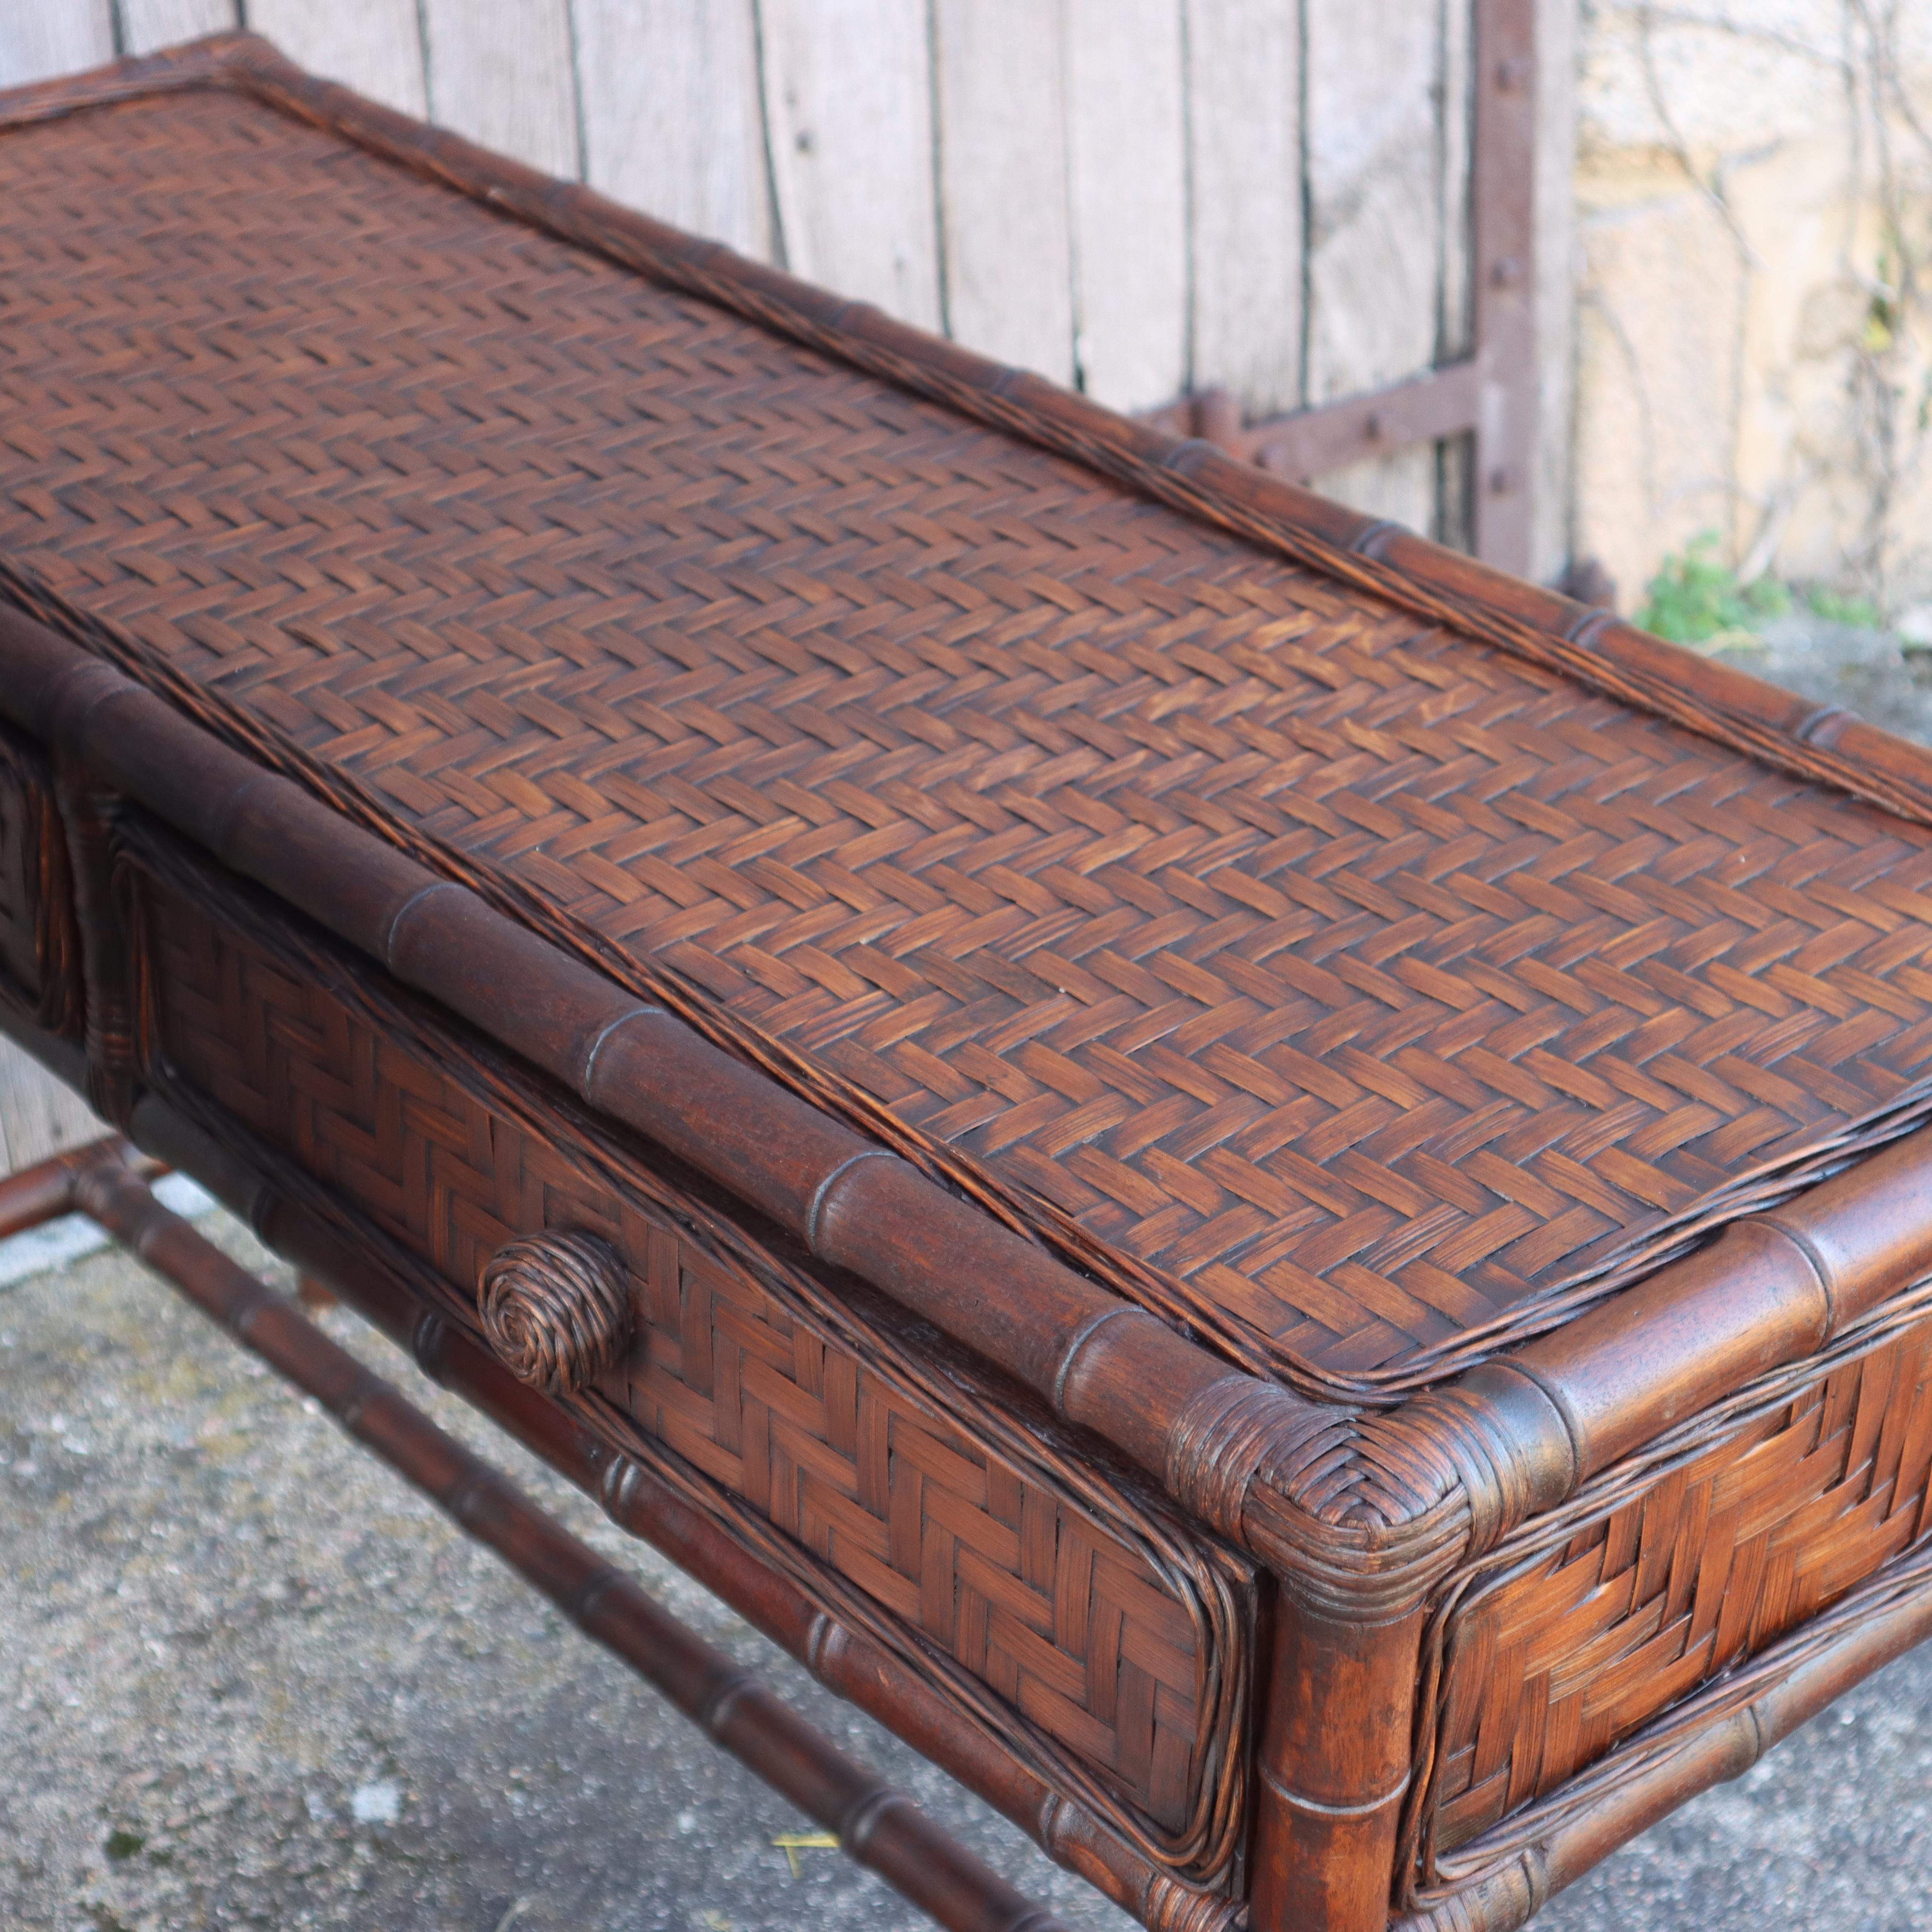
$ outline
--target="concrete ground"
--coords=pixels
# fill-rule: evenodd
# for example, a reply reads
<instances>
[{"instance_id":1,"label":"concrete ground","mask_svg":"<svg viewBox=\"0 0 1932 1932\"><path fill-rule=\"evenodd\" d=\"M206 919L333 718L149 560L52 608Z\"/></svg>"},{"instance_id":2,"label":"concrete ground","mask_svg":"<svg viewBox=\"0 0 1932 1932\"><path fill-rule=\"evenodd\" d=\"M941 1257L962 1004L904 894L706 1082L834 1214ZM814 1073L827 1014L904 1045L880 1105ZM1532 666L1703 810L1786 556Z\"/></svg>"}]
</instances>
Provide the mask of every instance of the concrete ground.
<instances>
[{"instance_id":1,"label":"concrete ground","mask_svg":"<svg viewBox=\"0 0 1932 1932\"><path fill-rule=\"evenodd\" d=\"M0 1286L0 1927L6 1932L139 1932L249 1926L454 1932L731 1932L834 1924L860 1930L925 1924L880 1884L830 1851L802 1850L796 1876L773 1838L806 1826L520 1582L124 1256L97 1252ZM1932 1646L1880 1672L1735 1784L1699 1798L1552 1902L1538 1923L1548 1932L1733 1932L1801 1925L1898 1932L1932 1919ZM624 1559L688 1622L748 1663L1075 1927L1123 1932L1130 1922L1049 1864L1011 1828L807 1678L704 1592L607 1526L594 1508L422 1380L381 1339L338 1312L325 1325L520 1480L590 1540ZM1908 728L1932 727L1932 667L1850 634L1772 645L1742 662ZM219 1214L204 1225L253 1265L270 1265L244 1232Z\"/></svg>"},{"instance_id":2,"label":"concrete ground","mask_svg":"<svg viewBox=\"0 0 1932 1932\"><path fill-rule=\"evenodd\" d=\"M773 1838L812 1828L390 1473L124 1253L106 1252L0 1290L0 1922L8 1932L171 1932L176 1928L448 1928L448 1932L742 1932L812 1924L908 1928L926 1922L834 1851L801 1850L796 1878ZM342 1310L323 1324L606 1552L619 1556L685 1619L740 1660L771 1672L797 1706L920 1798L988 1858L1080 1928L1124 1932L1130 1922L1048 1863L1009 1826L812 1682L700 1588L609 1527L591 1504L416 1374L405 1357ZM218 1213L202 1223L226 1247L286 1281L239 1224Z\"/></svg>"}]
</instances>

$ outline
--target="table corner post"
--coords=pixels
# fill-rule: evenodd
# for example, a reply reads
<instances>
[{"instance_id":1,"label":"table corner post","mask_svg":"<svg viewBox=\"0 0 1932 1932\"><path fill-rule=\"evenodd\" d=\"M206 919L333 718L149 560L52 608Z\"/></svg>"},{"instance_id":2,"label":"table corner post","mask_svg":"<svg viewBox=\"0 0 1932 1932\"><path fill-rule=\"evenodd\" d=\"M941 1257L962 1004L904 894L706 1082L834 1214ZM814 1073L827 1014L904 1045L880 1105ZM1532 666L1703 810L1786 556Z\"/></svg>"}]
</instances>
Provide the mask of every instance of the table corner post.
<instances>
[{"instance_id":1,"label":"table corner post","mask_svg":"<svg viewBox=\"0 0 1932 1932\"><path fill-rule=\"evenodd\" d=\"M1365 1595L1352 1600L1278 1571L1275 1631L1260 1714L1249 1892L1252 1932L1281 1932L1304 1927L1325 1932L1384 1932L1392 1915L1404 1799L1409 1789L1425 1604L1420 1598L1378 1604Z\"/></svg>"},{"instance_id":2,"label":"table corner post","mask_svg":"<svg viewBox=\"0 0 1932 1932\"><path fill-rule=\"evenodd\" d=\"M1242 1540L1267 1563L1276 1582L1276 1616L1258 1739L1250 1900L1252 1931L1384 1932L1402 1906L1414 1833L1407 1828L1428 1770L1430 1714L1424 1694L1426 1631L1446 1579L1574 1487L1580 1468L1565 1419L1540 1389L1503 1362L1492 1362L1388 1410L1332 1410L1320 1426L1288 1414L1255 1462L1241 1504Z\"/></svg>"}]
</instances>

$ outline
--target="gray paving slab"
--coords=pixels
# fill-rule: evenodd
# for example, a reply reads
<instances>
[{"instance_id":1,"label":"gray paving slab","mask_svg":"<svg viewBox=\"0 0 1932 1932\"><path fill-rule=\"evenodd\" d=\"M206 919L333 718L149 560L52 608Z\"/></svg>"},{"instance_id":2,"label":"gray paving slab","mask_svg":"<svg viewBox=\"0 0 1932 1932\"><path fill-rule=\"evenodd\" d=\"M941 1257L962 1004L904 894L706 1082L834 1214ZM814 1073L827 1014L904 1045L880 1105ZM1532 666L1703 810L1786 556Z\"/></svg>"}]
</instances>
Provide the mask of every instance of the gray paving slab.
<instances>
[{"instance_id":1,"label":"gray paving slab","mask_svg":"<svg viewBox=\"0 0 1932 1932\"><path fill-rule=\"evenodd\" d=\"M912 1928L927 1922L835 1852L802 1851L796 1878L774 1838L812 1828L417 1496L123 1253L107 1252L0 1291L0 1925L8 1932L173 1932L173 1928L463 1928L463 1932L754 1932L808 1924ZM709 1594L608 1525L589 1502L418 1375L404 1356L344 1312L324 1324L737 1658L769 1672L798 1707L914 1794L991 1861L1085 1932L1124 1932L1130 1922L1042 1857L1018 1832L807 1677ZM272 1265L239 1225L220 1215L202 1225L265 1271Z\"/></svg>"}]
</instances>

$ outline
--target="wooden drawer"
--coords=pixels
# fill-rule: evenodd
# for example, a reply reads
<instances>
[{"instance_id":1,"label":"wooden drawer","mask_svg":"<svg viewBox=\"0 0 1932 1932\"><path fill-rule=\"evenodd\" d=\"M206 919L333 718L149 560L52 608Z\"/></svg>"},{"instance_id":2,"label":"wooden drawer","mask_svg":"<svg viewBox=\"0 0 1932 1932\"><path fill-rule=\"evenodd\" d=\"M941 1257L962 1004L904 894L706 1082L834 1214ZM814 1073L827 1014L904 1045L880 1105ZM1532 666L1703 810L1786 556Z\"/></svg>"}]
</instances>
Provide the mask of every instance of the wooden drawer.
<instances>
[{"instance_id":1,"label":"wooden drawer","mask_svg":"<svg viewBox=\"0 0 1932 1932\"><path fill-rule=\"evenodd\" d=\"M482 1270L508 1242L545 1231L590 1233L614 1246L628 1271L633 1329L627 1352L574 1402L629 1454L647 1455L760 1557L916 1663L971 1722L1037 1766L1166 1864L1202 1870L1226 1862L1240 1830L1255 1614L1252 1572L1243 1560L1198 1537L1127 1474L1072 1454L1033 1405L942 1342L725 1209L716 1192L597 1119L272 902L139 824L117 850L117 881L132 916L140 1076L225 1144L398 1259L474 1330Z\"/></svg>"},{"instance_id":2,"label":"wooden drawer","mask_svg":"<svg viewBox=\"0 0 1932 1932\"><path fill-rule=\"evenodd\" d=\"M1670 1432L1510 1539L1456 1595L1439 1634L1442 1666L1430 1748L1423 1756L1424 1854L1432 1863L1552 1793L1688 1701L1718 1694L1723 1681L1838 1602L1932 1532L1932 1286L1921 1286L1817 1358L1767 1376L1712 1414Z\"/></svg>"}]
</instances>

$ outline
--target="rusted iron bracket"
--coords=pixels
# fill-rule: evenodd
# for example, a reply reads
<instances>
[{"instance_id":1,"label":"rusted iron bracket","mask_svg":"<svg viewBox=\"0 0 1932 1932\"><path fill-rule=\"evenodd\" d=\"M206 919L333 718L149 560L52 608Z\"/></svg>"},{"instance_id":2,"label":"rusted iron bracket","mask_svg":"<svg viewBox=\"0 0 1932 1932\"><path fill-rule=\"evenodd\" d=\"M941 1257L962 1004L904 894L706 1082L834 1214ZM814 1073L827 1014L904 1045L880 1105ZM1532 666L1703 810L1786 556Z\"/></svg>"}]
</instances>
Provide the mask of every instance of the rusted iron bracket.
<instances>
[{"instance_id":1,"label":"rusted iron bracket","mask_svg":"<svg viewBox=\"0 0 1932 1932\"><path fill-rule=\"evenodd\" d=\"M484 1544L766 1783L836 1838L843 1850L952 1932L1065 1932L1060 1920L1013 1888L868 1768L849 1757L731 1660L688 1630L626 1575L572 1534L304 1317L292 1300L272 1292L160 1204L143 1178L158 1169L116 1136L0 1180L0 1238L68 1214L82 1213L291 1384L320 1403L346 1432L437 1504L466 1534Z\"/></svg>"},{"instance_id":2,"label":"rusted iron bracket","mask_svg":"<svg viewBox=\"0 0 1932 1932\"><path fill-rule=\"evenodd\" d=\"M1354 463L1467 434L1474 437L1474 551L1484 562L1520 576L1532 574L1532 491L1537 432L1538 387L1534 190L1537 91L1535 0L1474 0L1476 76L1472 168L1474 350L1469 356L1377 390L1244 424L1235 398L1218 386L1192 393L1147 414L1145 421L1170 433L1204 439L1232 455L1303 485Z\"/></svg>"}]
</instances>

